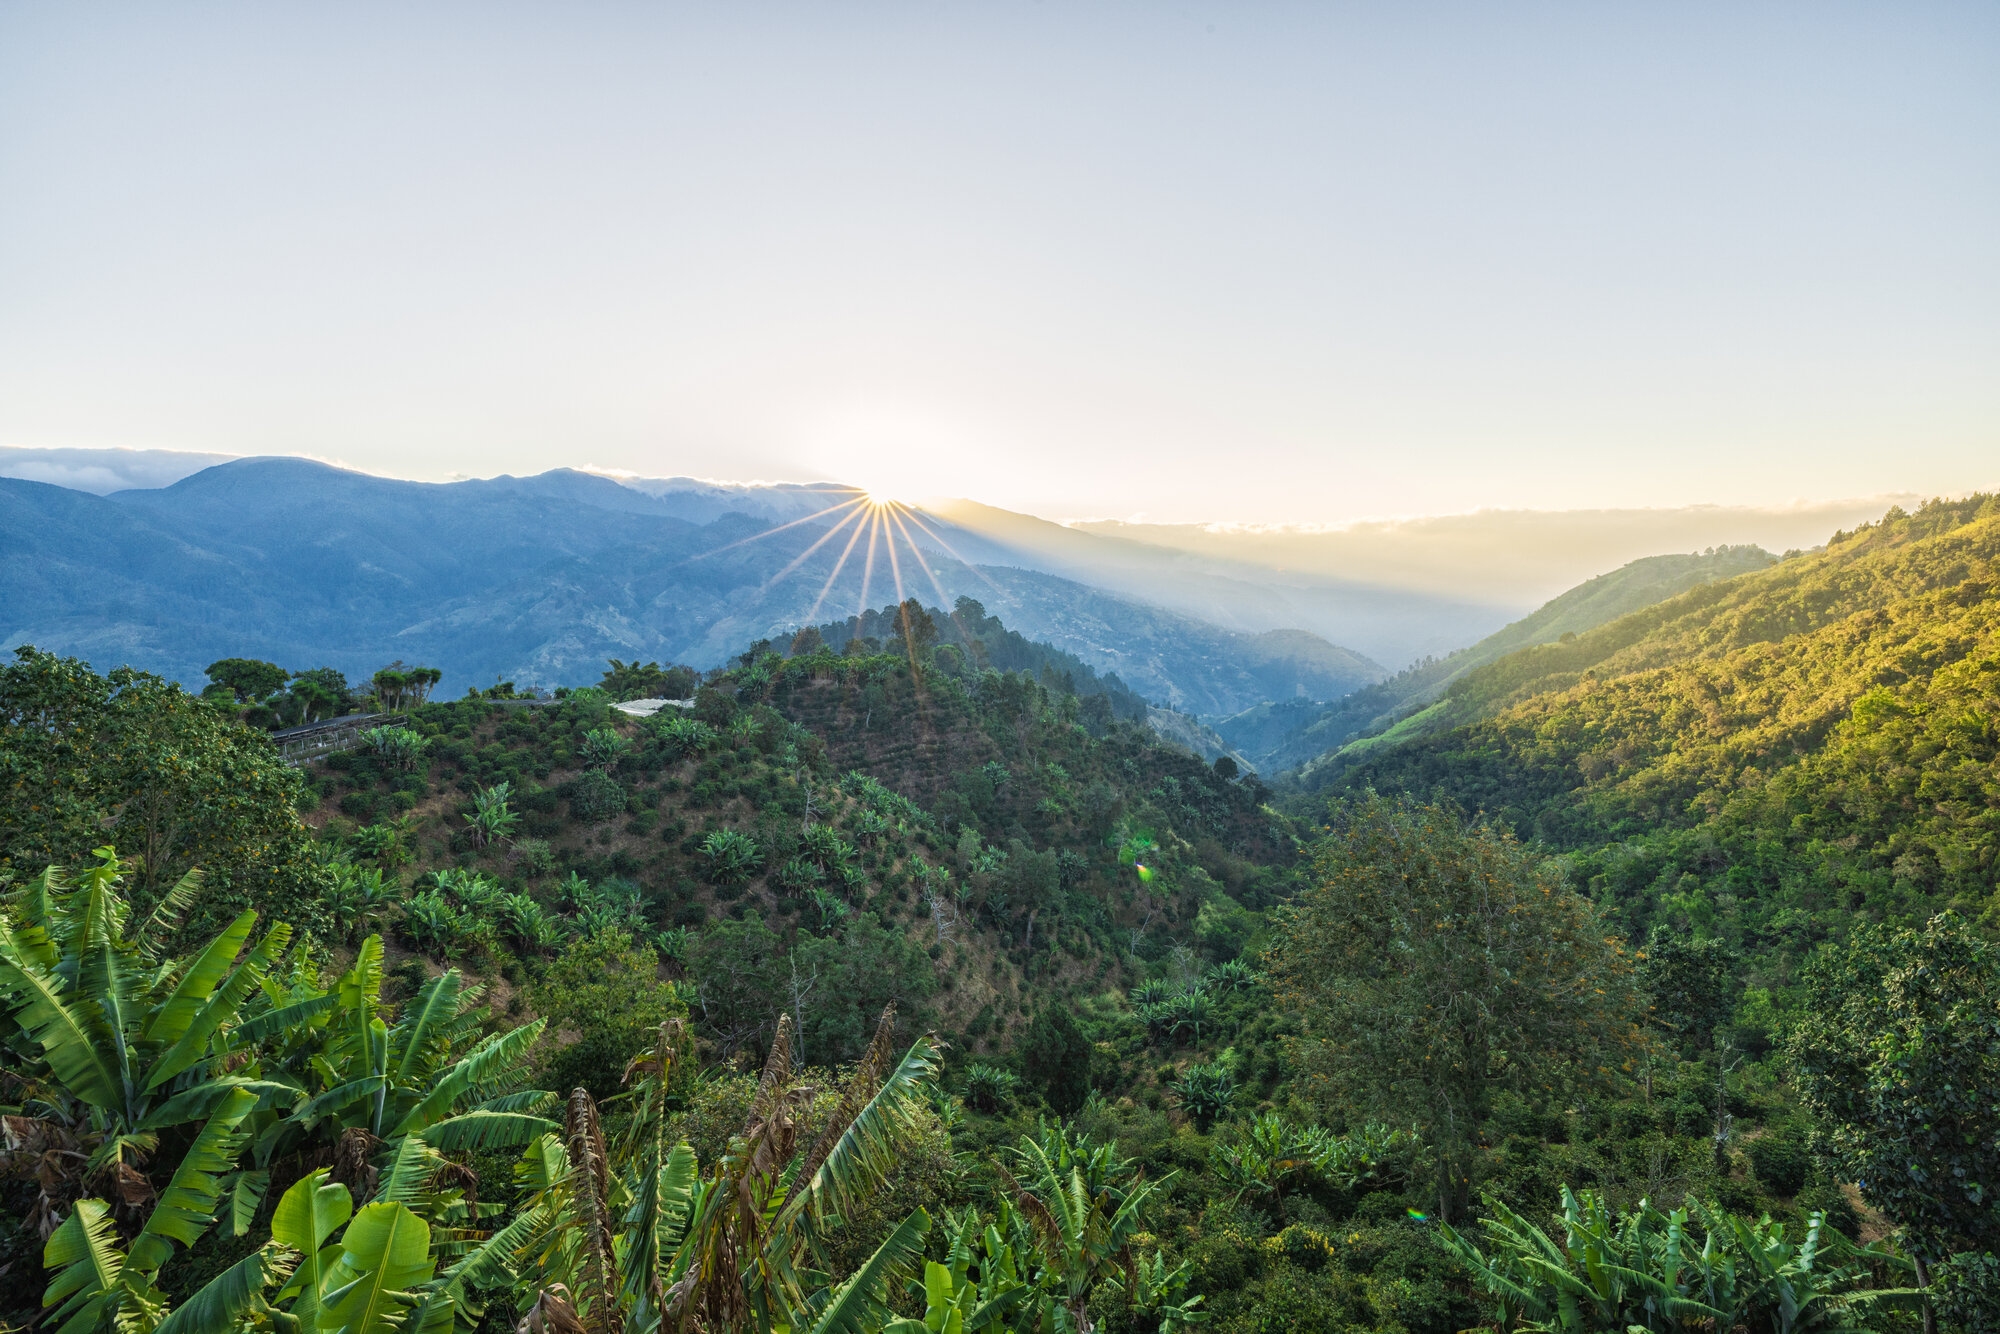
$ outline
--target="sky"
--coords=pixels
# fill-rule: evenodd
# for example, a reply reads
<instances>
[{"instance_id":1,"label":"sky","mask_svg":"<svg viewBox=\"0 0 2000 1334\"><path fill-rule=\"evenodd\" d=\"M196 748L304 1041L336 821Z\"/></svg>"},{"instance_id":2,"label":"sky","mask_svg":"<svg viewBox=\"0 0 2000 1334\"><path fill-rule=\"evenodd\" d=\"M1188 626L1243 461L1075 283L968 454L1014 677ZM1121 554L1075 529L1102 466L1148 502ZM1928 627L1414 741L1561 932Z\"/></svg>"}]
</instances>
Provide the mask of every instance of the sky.
<instances>
[{"instance_id":1,"label":"sky","mask_svg":"<svg viewBox=\"0 0 2000 1334\"><path fill-rule=\"evenodd\" d=\"M1053 518L1308 524L1498 508L1754 505L2000 486L2000 9L1991 4L1298 4L1236 4L10 5L0 9L0 445L305 454L389 475L438 479L575 466L744 480L841 480L907 499L951 494Z\"/></svg>"}]
</instances>

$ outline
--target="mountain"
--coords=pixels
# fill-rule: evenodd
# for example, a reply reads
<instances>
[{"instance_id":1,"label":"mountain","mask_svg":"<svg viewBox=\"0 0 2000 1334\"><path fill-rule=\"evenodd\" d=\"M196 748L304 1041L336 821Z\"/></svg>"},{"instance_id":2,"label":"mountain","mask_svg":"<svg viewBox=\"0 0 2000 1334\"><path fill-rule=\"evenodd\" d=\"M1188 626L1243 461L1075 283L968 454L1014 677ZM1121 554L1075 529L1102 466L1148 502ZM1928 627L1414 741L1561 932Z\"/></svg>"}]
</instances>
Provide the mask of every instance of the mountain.
<instances>
[{"instance_id":1,"label":"mountain","mask_svg":"<svg viewBox=\"0 0 2000 1334\"><path fill-rule=\"evenodd\" d=\"M374 477L292 457L230 461L161 488L124 490L104 497L33 481L0 478L0 642L74 653L103 667L128 663L198 684L207 663L231 655L264 658L295 669L325 664L362 676L396 658L445 670L448 693L501 678L546 685L594 679L607 658L679 661L709 668L757 638L787 637L821 608L871 606L906 583L944 607L963 594L986 599L1031 637L1046 640L1150 699L1198 711L1233 711L1268 696L1343 694L1383 675L1374 662L1303 632L1242 634L1039 571L966 565L921 531L896 554L843 561L823 511L853 490L827 487L728 488L696 483L641 486L565 469L528 477L426 484Z\"/></svg>"},{"instance_id":2,"label":"mountain","mask_svg":"<svg viewBox=\"0 0 2000 1334\"><path fill-rule=\"evenodd\" d=\"M1548 511L1487 509L1472 513L1352 522L1330 526L1198 524L1098 521L1072 524L1072 530L1183 556L1229 561L1238 569L1304 582L1326 576L1363 581L1408 595L1450 598L1523 612L1594 576L1652 554L1752 544L1779 551L1816 546L1827 533L1876 518L1893 504L1917 504L1922 497L1898 495L1763 507L1714 505Z\"/></svg>"},{"instance_id":3,"label":"mountain","mask_svg":"<svg viewBox=\"0 0 2000 1334\"><path fill-rule=\"evenodd\" d=\"M1769 567L1777 559L1758 547L1720 547L1701 553L1646 557L1589 580L1544 604L1540 609L1471 646L1442 658L1423 661L1388 679L1332 703L1263 702L1237 715L1214 721L1215 729L1230 743L1272 771L1308 765L1360 737L1388 727L1436 700L1451 683L1472 669L1529 645L1562 640L1702 584ZM1427 719L1406 724L1406 731L1429 726Z\"/></svg>"},{"instance_id":4,"label":"mountain","mask_svg":"<svg viewBox=\"0 0 2000 1334\"><path fill-rule=\"evenodd\" d=\"M963 500L936 501L931 509L948 524L950 545L965 559L1038 571L1073 579L1233 630L1252 633L1298 627L1349 646L1375 660L1394 663L1451 650L1501 626L1527 604L1508 596L1470 597L1448 588L1412 589L1385 580L1365 563L1284 566L1208 549L1185 549L1129 536L1117 525L1064 525Z\"/></svg>"},{"instance_id":5,"label":"mountain","mask_svg":"<svg viewBox=\"0 0 2000 1334\"><path fill-rule=\"evenodd\" d=\"M1731 933L1753 949L1802 948L1847 913L1906 919L1955 902L1973 914L1992 910L2000 813L2000 497L1977 496L1889 516L1763 570L1705 584L1568 640L1521 650L1462 675L1434 706L1440 730L1400 745L1388 740L1321 770L1320 784L1441 794L1505 818L1521 832L1576 854L1577 875L1640 921L1661 913Z\"/></svg>"}]
</instances>

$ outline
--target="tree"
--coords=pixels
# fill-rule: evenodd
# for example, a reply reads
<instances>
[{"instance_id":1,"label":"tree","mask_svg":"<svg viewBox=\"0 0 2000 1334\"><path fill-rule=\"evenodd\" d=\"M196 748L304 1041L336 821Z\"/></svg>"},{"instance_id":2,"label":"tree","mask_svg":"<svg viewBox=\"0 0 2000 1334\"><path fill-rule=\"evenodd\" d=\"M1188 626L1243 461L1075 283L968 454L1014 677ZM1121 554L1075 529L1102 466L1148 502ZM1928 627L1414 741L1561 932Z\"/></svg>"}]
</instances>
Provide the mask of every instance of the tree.
<instances>
[{"instance_id":1,"label":"tree","mask_svg":"<svg viewBox=\"0 0 2000 1334\"><path fill-rule=\"evenodd\" d=\"M609 669L603 674L600 687L612 702L649 698L686 699L693 695L697 681L694 669L684 666L662 666L656 662L640 663L609 659Z\"/></svg>"},{"instance_id":2,"label":"tree","mask_svg":"<svg viewBox=\"0 0 2000 1334\"><path fill-rule=\"evenodd\" d=\"M318 901L327 879L296 812L300 775L279 761L269 741L169 682L124 667L98 677L84 663L23 646L0 672L0 872L28 876L49 865L82 864L103 844L116 844L128 858L123 892L145 913L198 863L203 868L202 893L187 909L186 931L191 939L211 935L248 906L268 913L279 906L297 926L320 929Z\"/></svg>"},{"instance_id":3,"label":"tree","mask_svg":"<svg viewBox=\"0 0 2000 1334\"><path fill-rule=\"evenodd\" d=\"M1706 1048L1717 1026L1731 1014L1741 985L1736 973L1737 958L1724 942L1717 940L1696 940L1657 924L1651 931L1636 971L1636 984L1649 1002L1651 1021L1673 1034L1677 1043Z\"/></svg>"},{"instance_id":4,"label":"tree","mask_svg":"<svg viewBox=\"0 0 2000 1334\"><path fill-rule=\"evenodd\" d=\"M1236 760L1231 756L1226 754L1217 757L1213 763L1213 770L1217 776L1225 781L1232 781L1238 777L1240 770Z\"/></svg>"},{"instance_id":5,"label":"tree","mask_svg":"<svg viewBox=\"0 0 2000 1334\"><path fill-rule=\"evenodd\" d=\"M580 939L562 952L533 987L534 1006L558 1036L541 1055L542 1083L553 1088L587 1087L595 1098L608 1099L620 1091L619 1074L632 1059L651 1047L663 1021L685 1019L686 1008L675 989L658 979L659 955L622 930L615 929ZM694 1071L685 1061L675 1077L690 1078Z\"/></svg>"},{"instance_id":6,"label":"tree","mask_svg":"<svg viewBox=\"0 0 2000 1334\"><path fill-rule=\"evenodd\" d=\"M295 674L288 691L297 703L300 723L310 723L333 717L346 711L352 703L345 675L331 667L322 667Z\"/></svg>"},{"instance_id":7,"label":"tree","mask_svg":"<svg viewBox=\"0 0 2000 1334\"><path fill-rule=\"evenodd\" d=\"M1092 1048L1065 1005L1046 1004L1036 1010L1022 1042L1022 1059L1052 1110L1064 1117L1079 1111L1089 1095Z\"/></svg>"},{"instance_id":8,"label":"tree","mask_svg":"<svg viewBox=\"0 0 2000 1334\"><path fill-rule=\"evenodd\" d=\"M805 656L821 651L824 647L824 638L816 626L804 626L794 636L789 647L788 656L793 657Z\"/></svg>"},{"instance_id":9,"label":"tree","mask_svg":"<svg viewBox=\"0 0 2000 1334\"><path fill-rule=\"evenodd\" d=\"M803 933L794 941L793 954L803 971L818 974L818 1003L804 1009L803 1050L817 1064L855 1060L865 1049L870 1037L870 1020L888 1008L919 1021L923 1015L923 1003L937 990L936 972L923 952L900 932L885 928L873 912L857 912L847 919L837 937L818 937Z\"/></svg>"},{"instance_id":10,"label":"tree","mask_svg":"<svg viewBox=\"0 0 2000 1334\"><path fill-rule=\"evenodd\" d=\"M690 969L696 982L696 1004L704 1030L714 1037L725 1056L745 1046L771 1039L789 976L780 938L755 916L717 922L702 931L691 950Z\"/></svg>"},{"instance_id":11,"label":"tree","mask_svg":"<svg viewBox=\"0 0 2000 1334\"><path fill-rule=\"evenodd\" d=\"M901 603L897 610L896 627L899 637L903 639L908 652L915 661L923 661L926 651L937 639L937 628L935 622L917 599L910 598Z\"/></svg>"},{"instance_id":12,"label":"tree","mask_svg":"<svg viewBox=\"0 0 2000 1334\"><path fill-rule=\"evenodd\" d=\"M1926 1286L1939 1266L1952 1262L1952 1298L1970 1328L2000 1328L2000 1286L1992 1283L1991 1255L2000 1249L2000 1052L2000 953L1953 912L1933 917L1920 931L1862 927L1845 946L1830 947L1809 963L1803 974L1804 1004L1785 1044L1802 1103L1817 1120L1822 1147L1832 1155L1843 1179L1857 1182L1864 1198L1901 1228Z\"/></svg>"},{"instance_id":13,"label":"tree","mask_svg":"<svg viewBox=\"0 0 2000 1334\"><path fill-rule=\"evenodd\" d=\"M210 681L229 690L239 706L263 701L284 687L291 674L275 664L259 660L232 658L213 662L204 670Z\"/></svg>"},{"instance_id":14,"label":"tree","mask_svg":"<svg viewBox=\"0 0 2000 1334\"><path fill-rule=\"evenodd\" d=\"M1314 883L1282 911L1268 969L1278 991L1303 1017L1308 1035L1299 1050L1309 1087L1322 1101L1419 1129L1436 1156L1440 1210L1448 1220L1467 1208L1480 1122L1496 1089L1603 1083L1637 1043L1629 960L1602 927L1591 905L1566 887L1555 868L1499 831L1470 824L1453 811L1372 797L1333 812L1331 831L1314 848Z\"/></svg>"}]
</instances>

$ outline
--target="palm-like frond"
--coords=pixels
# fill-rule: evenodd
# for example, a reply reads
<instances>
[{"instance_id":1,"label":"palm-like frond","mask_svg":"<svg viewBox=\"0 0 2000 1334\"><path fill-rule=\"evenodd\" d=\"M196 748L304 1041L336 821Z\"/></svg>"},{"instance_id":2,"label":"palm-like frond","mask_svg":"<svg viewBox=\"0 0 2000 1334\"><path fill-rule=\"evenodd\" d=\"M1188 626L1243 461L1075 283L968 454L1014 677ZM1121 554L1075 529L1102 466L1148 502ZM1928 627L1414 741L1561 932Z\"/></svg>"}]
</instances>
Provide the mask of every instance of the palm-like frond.
<instances>
[{"instance_id":1,"label":"palm-like frond","mask_svg":"<svg viewBox=\"0 0 2000 1334\"><path fill-rule=\"evenodd\" d=\"M124 1080L112 1054L119 1049L97 1001L83 998L73 1007L65 1002L53 975L25 968L13 960L0 960L0 990L11 995L17 1007L15 1021L40 1045L53 1073L71 1093L93 1106L112 1112L122 1111Z\"/></svg>"},{"instance_id":2,"label":"palm-like frond","mask_svg":"<svg viewBox=\"0 0 2000 1334\"><path fill-rule=\"evenodd\" d=\"M309 1174L287 1190L276 1207L272 1221L272 1240L303 1256L293 1280L279 1296L297 1295L291 1311L305 1332L318 1329L318 1304L327 1274L338 1257L338 1247L330 1243L335 1232L353 1215L352 1197L345 1186L327 1181L328 1169L321 1168Z\"/></svg>"},{"instance_id":3,"label":"palm-like frond","mask_svg":"<svg viewBox=\"0 0 2000 1334\"><path fill-rule=\"evenodd\" d=\"M543 1117L516 1112L474 1109L431 1125L419 1132L423 1140L437 1150L447 1152L466 1150L518 1147L527 1144L538 1135L559 1130L558 1124Z\"/></svg>"},{"instance_id":4,"label":"palm-like frond","mask_svg":"<svg viewBox=\"0 0 2000 1334\"><path fill-rule=\"evenodd\" d=\"M210 1281L169 1315L151 1334L232 1334L240 1328L239 1323L273 1284L283 1284L290 1276L299 1259L296 1254L273 1242L257 1250Z\"/></svg>"},{"instance_id":5,"label":"palm-like frond","mask_svg":"<svg viewBox=\"0 0 2000 1334\"><path fill-rule=\"evenodd\" d=\"M378 1202L365 1205L354 1217L342 1235L340 1256L325 1279L327 1286L319 1296L321 1334L394 1334L416 1302L412 1290L431 1275L430 1230L425 1222L401 1203Z\"/></svg>"},{"instance_id":6,"label":"palm-like frond","mask_svg":"<svg viewBox=\"0 0 2000 1334\"><path fill-rule=\"evenodd\" d=\"M159 948L179 927L186 911L198 895L206 876L202 868L192 868L164 892L147 917L131 935L143 957L154 959L158 957Z\"/></svg>"},{"instance_id":7,"label":"palm-like frond","mask_svg":"<svg viewBox=\"0 0 2000 1334\"><path fill-rule=\"evenodd\" d=\"M260 1043L304 1027L333 1009L338 1002L337 994L329 992L284 1004L234 1026L229 1031L229 1040L238 1045Z\"/></svg>"},{"instance_id":8,"label":"palm-like frond","mask_svg":"<svg viewBox=\"0 0 2000 1334\"><path fill-rule=\"evenodd\" d=\"M98 1326L104 1313L118 1303L125 1260L118 1244L116 1231L104 1200L82 1199L44 1245L44 1268L60 1271L45 1290L43 1309L56 1308L43 1322L62 1321L58 1334L81 1334Z\"/></svg>"},{"instance_id":9,"label":"palm-like frond","mask_svg":"<svg viewBox=\"0 0 2000 1334\"><path fill-rule=\"evenodd\" d=\"M392 1037L393 1078L399 1081L407 1080L419 1072L419 1063L427 1056L437 1031L459 1012L460 978L456 969L449 969L425 984L405 1012Z\"/></svg>"},{"instance_id":10,"label":"palm-like frond","mask_svg":"<svg viewBox=\"0 0 2000 1334\"><path fill-rule=\"evenodd\" d=\"M149 1091L191 1066L205 1054L215 1034L228 1022L287 946L293 930L281 922L273 926L266 936L211 994L207 994L177 1041L155 1064L145 1088Z\"/></svg>"},{"instance_id":11,"label":"palm-like frond","mask_svg":"<svg viewBox=\"0 0 2000 1334\"><path fill-rule=\"evenodd\" d=\"M886 1303L887 1285L904 1278L922 1257L922 1249L930 1227L930 1217L920 1208L907 1217L885 1240L853 1276L835 1291L812 1326L812 1334L860 1334L881 1329L890 1316Z\"/></svg>"},{"instance_id":12,"label":"palm-like frond","mask_svg":"<svg viewBox=\"0 0 2000 1334\"><path fill-rule=\"evenodd\" d=\"M129 1263L140 1270L155 1271L172 1255L172 1241L191 1247L213 1222L222 1191L220 1178L234 1166L241 1139L237 1129L256 1104L256 1095L242 1088L232 1089L206 1122L178 1166L132 1246Z\"/></svg>"},{"instance_id":13,"label":"palm-like frond","mask_svg":"<svg viewBox=\"0 0 2000 1334\"><path fill-rule=\"evenodd\" d=\"M506 1076L519 1069L526 1059L527 1050L539 1036L546 1023L544 1019L537 1019L522 1027L490 1038L459 1061L437 1081L431 1092L407 1113L391 1133L391 1137L421 1130L446 1116L461 1098L477 1089L499 1083Z\"/></svg>"},{"instance_id":14,"label":"palm-like frond","mask_svg":"<svg viewBox=\"0 0 2000 1334\"><path fill-rule=\"evenodd\" d=\"M206 1001L227 976L233 963L254 927L256 912L246 909L186 965L174 990L149 1016L141 1032L144 1040L163 1047L176 1043L184 1037Z\"/></svg>"},{"instance_id":15,"label":"palm-like frond","mask_svg":"<svg viewBox=\"0 0 2000 1334\"><path fill-rule=\"evenodd\" d=\"M935 1039L927 1034L914 1042L897 1066L856 1110L849 1112L846 1098L837 1113L801 1166L798 1179L802 1182L786 1205L783 1220L787 1222L809 1208L815 1218L850 1209L860 1193L879 1184L893 1172L897 1148L913 1130L918 1113L928 1105L922 1087L936 1075L938 1050ZM850 1089L856 1093L872 1084L875 1065L870 1059L857 1072ZM890 1029L891 1016L885 1016L883 1030ZM878 1033L877 1044L885 1044L885 1033Z\"/></svg>"}]
</instances>

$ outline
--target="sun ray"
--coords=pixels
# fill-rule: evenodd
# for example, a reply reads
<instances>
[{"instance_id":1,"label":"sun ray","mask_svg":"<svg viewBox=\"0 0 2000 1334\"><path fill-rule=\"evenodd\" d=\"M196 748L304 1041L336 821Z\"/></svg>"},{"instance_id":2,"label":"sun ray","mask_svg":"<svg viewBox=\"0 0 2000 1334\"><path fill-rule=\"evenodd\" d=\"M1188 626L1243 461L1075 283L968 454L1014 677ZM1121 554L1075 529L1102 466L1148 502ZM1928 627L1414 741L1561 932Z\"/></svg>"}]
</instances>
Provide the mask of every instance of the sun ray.
<instances>
[{"instance_id":1,"label":"sun ray","mask_svg":"<svg viewBox=\"0 0 2000 1334\"><path fill-rule=\"evenodd\" d=\"M863 572L860 602L856 615L864 614L868 609L868 597L875 564L878 540L882 525L879 507L871 506L868 547Z\"/></svg>"},{"instance_id":2,"label":"sun ray","mask_svg":"<svg viewBox=\"0 0 2000 1334\"><path fill-rule=\"evenodd\" d=\"M908 509L907 513L911 522L944 547L945 551L983 581L997 593L1005 595L1007 591L981 568L963 556L939 533L930 527L914 509Z\"/></svg>"},{"instance_id":3,"label":"sun ray","mask_svg":"<svg viewBox=\"0 0 2000 1334\"><path fill-rule=\"evenodd\" d=\"M949 597L935 571L931 569L921 550L910 535L904 521L904 516L908 511L907 507L898 503L891 506L890 517L902 532L905 540L910 546L914 557L931 582L939 598L939 607L949 615L950 611L945 605Z\"/></svg>"},{"instance_id":4,"label":"sun ray","mask_svg":"<svg viewBox=\"0 0 2000 1334\"><path fill-rule=\"evenodd\" d=\"M824 534L768 580L760 590L759 596L769 592L778 582L802 564L850 523L865 516L866 509L855 509L839 520Z\"/></svg>"},{"instance_id":5,"label":"sun ray","mask_svg":"<svg viewBox=\"0 0 2000 1334\"><path fill-rule=\"evenodd\" d=\"M865 521L856 526L805 618L808 625L816 622L820 609L867 525ZM867 511L856 511L860 515L865 515Z\"/></svg>"},{"instance_id":6,"label":"sun ray","mask_svg":"<svg viewBox=\"0 0 2000 1334\"><path fill-rule=\"evenodd\" d=\"M796 526L807 523L851 506L865 506L870 502L867 493L861 491L849 500L795 520L763 530L750 536L698 554L685 563L703 559L770 536Z\"/></svg>"},{"instance_id":7,"label":"sun ray","mask_svg":"<svg viewBox=\"0 0 2000 1334\"><path fill-rule=\"evenodd\" d=\"M901 605L905 598L904 587L900 571L900 563L898 558L895 534L889 527L894 518L893 503L881 505L879 512L883 515L883 524L885 539L885 547L889 560L895 588L897 604Z\"/></svg>"}]
</instances>

